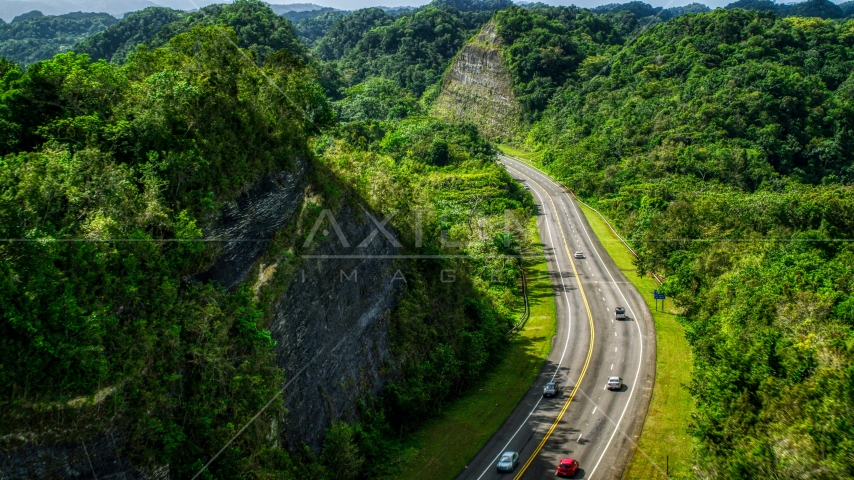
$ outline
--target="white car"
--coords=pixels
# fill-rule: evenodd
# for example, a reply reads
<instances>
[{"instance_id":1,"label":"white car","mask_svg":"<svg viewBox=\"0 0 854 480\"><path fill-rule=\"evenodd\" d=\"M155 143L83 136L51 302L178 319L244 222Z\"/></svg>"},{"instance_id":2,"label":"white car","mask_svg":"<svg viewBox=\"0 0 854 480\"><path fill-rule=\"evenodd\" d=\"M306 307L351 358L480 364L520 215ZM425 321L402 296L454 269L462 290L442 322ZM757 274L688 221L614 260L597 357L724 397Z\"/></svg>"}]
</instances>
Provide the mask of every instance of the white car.
<instances>
[{"instance_id":1,"label":"white car","mask_svg":"<svg viewBox=\"0 0 854 480\"><path fill-rule=\"evenodd\" d=\"M608 380L606 387L609 390L620 390L623 384L622 382L622 378L617 376L611 376Z\"/></svg>"},{"instance_id":2,"label":"white car","mask_svg":"<svg viewBox=\"0 0 854 480\"><path fill-rule=\"evenodd\" d=\"M574 255L575 258L579 259L583 259L584 257L584 256L583 252L579 251L576 251Z\"/></svg>"}]
</instances>

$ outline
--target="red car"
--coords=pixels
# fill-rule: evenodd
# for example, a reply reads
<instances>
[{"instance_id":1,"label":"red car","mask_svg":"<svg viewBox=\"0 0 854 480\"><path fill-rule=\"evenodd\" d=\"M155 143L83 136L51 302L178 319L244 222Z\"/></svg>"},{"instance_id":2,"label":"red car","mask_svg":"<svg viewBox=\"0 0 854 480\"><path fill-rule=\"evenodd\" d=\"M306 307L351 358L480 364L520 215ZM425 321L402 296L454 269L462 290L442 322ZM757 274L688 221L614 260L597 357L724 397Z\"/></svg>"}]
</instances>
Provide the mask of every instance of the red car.
<instances>
[{"instance_id":1,"label":"red car","mask_svg":"<svg viewBox=\"0 0 854 480\"><path fill-rule=\"evenodd\" d=\"M570 458L565 458L560 461L559 466L556 473L557 476L562 476L571 477L575 475L579 467L579 463L575 460Z\"/></svg>"}]
</instances>

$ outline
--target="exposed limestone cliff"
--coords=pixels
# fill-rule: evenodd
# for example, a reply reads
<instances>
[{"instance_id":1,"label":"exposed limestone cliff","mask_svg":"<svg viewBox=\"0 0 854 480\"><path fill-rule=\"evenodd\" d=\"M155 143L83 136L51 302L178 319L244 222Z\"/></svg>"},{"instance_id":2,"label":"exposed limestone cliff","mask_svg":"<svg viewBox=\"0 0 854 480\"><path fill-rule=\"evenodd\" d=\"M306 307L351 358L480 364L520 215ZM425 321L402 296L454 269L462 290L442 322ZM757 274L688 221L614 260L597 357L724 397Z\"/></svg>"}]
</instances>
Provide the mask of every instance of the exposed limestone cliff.
<instances>
[{"instance_id":1,"label":"exposed limestone cliff","mask_svg":"<svg viewBox=\"0 0 854 480\"><path fill-rule=\"evenodd\" d=\"M322 239L296 274L277 307L275 318L270 328L277 345L277 361L285 371L287 381L294 380L286 389L283 396L287 410L282 432L288 445L299 448L302 442L319 452L326 430L334 420L358 421L357 403L369 395L378 395L388 379L382 372L387 371L393 362L389 350L389 313L396 305L405 285L405 277L398 271L400 262L390 258L399 252L382 235L378 235L366 247L355 246L369 237L374 229L366 214L345 206L334 215L345 237L353 246L345 249L334 232Z\"/></svg>"},{"instance_id":2,"label":"exposed limestone cliff","mask_svg":"<svg viewBox=\"0 0 854 480\"><path fill-rule=\"evenodd\" d=\"M468 122L476 124L483 135L492 138L510 138L515 136L521 128L522 107L513 94L512 88L513 84L511 74L507 71L502 58L501 41L496 32L495 24L490 22L482 30L477 37L465 45L455 59L445 77L443 86L434 108L434 114L451 122Z\"/></svg>"},{"instance_id":3,"label":"exposed limestone cliff","mask_svg":"<svg viewBox=\"0 0 854 480\"><path fill-rule=\"evenodd\" d=\"M358 421L358 404L368 396L379 394L394 369L388 346L389 313L396 306L405 284L394 256L398 249L380 234L370 242L364 241L376 230L366 213L345 203L333 216L351 245L345 248L334 233L324 232L308 251L313 258L301 260L275 301L275 315L269 327L276 342L277 363L285 370L286 387L283 397L287 411L278 427L281 440L275 443L299 448L304 444L319 452L327 429L334 420ZM274 235L296 219L311 187L310 164L304 160L296 160L294 169L261 179L236 200L205 233L208 237L238 240L221 244L219 254L211 266L191 281L216 281L229 289L245 283L262 285L275 269L259 264ZM65 479L90 478L164 480L169 478L169 465L147 470L135 467L125 453L126 446L121 424L110 431L102 431L96 425L88 430L37 435L27 432L0 438L0 479ZM114 394L114 388L95 395L93 400L83 399L70 401L66 408L96 417L106 415L99 406L104 398Z\"/></svg>"}]
</instances>

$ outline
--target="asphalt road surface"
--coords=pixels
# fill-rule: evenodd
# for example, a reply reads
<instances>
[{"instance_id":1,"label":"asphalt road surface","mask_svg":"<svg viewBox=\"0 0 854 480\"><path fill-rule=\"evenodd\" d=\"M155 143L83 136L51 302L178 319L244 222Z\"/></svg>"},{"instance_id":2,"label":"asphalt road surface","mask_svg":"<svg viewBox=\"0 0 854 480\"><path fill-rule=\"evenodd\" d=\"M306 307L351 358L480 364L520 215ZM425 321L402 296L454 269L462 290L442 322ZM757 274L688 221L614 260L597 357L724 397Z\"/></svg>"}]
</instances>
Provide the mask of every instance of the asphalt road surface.
<instances>
[{"instance_id":1,"label":"asphalt road surface","mask_svg":"<svg viewBox=\"0 0 854 480\"><path fill-rule=\"evenodd\" d=\"M539 229L547 259L556 302L557 330L550 354L539 376L512 414L459 475L460 479L541 478L554 477L560 458L577 459L581 467L574 478L620 479L625 471L635 450L651 398L655 372L655 330L651 313L638 292L620 272L588 225L579 207L569 193L542 173L520 162L501 155L500 159L511 175L529 188L539 209ZM498 456L505 451L519 452L519 463L513 473L499 473L496 467ZM555 381L561 390L557 398L542 398L543 387L549 381ZM604 389L609 376L622 376L624 385L619 392ZM626 308L627 320L615 320L615 309L619 306ZM573 258L576 251L582 252L584 258Z\"/></svg>"}]
</instances>

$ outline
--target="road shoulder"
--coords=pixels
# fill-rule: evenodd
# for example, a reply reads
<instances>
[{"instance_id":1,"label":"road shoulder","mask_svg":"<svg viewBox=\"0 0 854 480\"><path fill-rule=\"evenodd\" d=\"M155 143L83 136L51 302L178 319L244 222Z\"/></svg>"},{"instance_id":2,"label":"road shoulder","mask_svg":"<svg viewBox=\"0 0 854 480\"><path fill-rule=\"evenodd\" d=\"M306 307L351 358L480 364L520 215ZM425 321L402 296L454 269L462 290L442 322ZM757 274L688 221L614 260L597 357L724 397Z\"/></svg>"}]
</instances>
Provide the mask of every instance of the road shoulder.
<instances>
[{"instance_id":1,"label":"road shoulder","mask_svg":"<svg viewBox=\"0 0 854 480\"><path fill-rule=\"evenodd\" d=\"M506 353L500 364L484 378L482 382L448 407L444 414L427 422L414 436L413 444L401 460L401 470L391 478L402 479L453 479L479 451L512 413L537 378L551 350L551 342L556 332L555 298L535 216L528 224L529 237L534 247L533 254L525 259L525 269L528 280L528 294L530 306L530 318L513 337Z\"/></svg>"}]
</instances>

